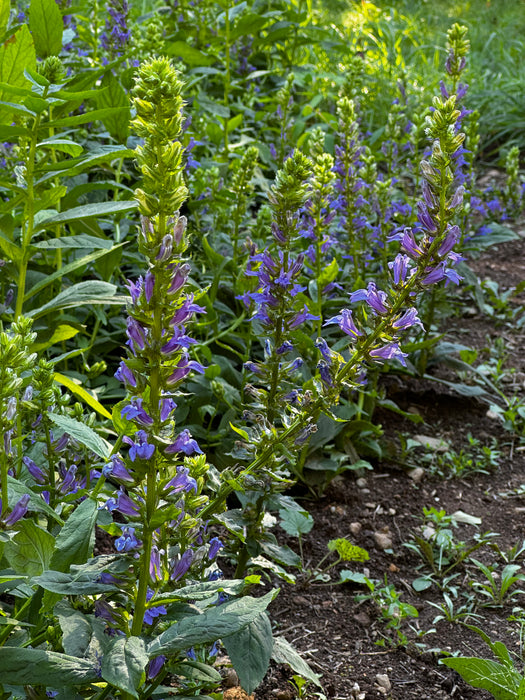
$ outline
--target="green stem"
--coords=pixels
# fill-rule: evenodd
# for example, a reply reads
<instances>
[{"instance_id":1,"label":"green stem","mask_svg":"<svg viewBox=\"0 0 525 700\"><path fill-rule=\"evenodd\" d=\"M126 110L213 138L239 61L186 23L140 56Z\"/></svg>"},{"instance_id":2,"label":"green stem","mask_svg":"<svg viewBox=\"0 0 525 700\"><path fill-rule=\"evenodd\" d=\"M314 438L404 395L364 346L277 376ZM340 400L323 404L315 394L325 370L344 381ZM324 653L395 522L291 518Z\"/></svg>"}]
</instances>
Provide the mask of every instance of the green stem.
<instances>
[{"instance_id":1,"label":"green stem","mask_svg":"<svg viewBox=\"0 0 525 700\"><path fill-rule=\"evenodd\" d=\"M22 229L21 242L21 256L18 279L17 292L17 297L14 318L15 322L22 313L25 293L27 269L29 258L29 253L28 249L32 239L34 231L35 203L34 180L34 176L36 156L36 148L38 140L38 131L40 124L41 117L40 114L35 117L32 130L28 157L26 161L26 171L25 175L27 190L25 210L25 224ZM47 88L44 89L43 97L45 98L47 94Z\"/></svg>"}]
</instances>

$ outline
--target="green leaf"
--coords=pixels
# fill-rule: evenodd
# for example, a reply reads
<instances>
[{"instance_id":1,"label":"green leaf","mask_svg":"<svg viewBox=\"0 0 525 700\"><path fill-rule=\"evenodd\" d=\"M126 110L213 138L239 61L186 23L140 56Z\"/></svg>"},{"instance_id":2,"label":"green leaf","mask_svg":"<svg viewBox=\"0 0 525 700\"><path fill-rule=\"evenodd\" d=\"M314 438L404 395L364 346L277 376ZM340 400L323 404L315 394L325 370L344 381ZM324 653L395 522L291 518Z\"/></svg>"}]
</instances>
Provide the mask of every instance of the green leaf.
<instances>
[{"instance_id":1,"label":"green leaf","mask_svg":"<svg viewBox=\"0 0 525 700\"><path fill-rule=\"evenodd\" d=\"M133 201L115 201L111 202L92 203L73 208L46 218L39 222L39 229L46 228L50 225L67 223L73 221L93 217L97 217L106 216L110 214L128 212L136 209L137 203Z\"/></svg>"},{"instance_id":2,"label":"green leaf","mask_svg":"<svg viewBox=\"0 0 525 700\"><path fill-rule=\"evenodd\" d=\"M475 657L460 657L454 658L441 659L439 663L453 669L468 683L476 688L487 690L493 695L496 700L515 700L519 688L522 683L522 677L517 671L494 661Z\"/></svg>"},{"instance_id":3,"label":"green leaf","mask_svg":"<svg viewBox=\"0 0 525 700\"><path fill-rule=\"evenodd\" d=\"M57 119L46 123L46 127L59 128L82 125L86 123L100 121L109 116L120 114L127 111L128 107L111 107L87 112L79 115ZM123 151L128 149L120 147Z\"/></svg>"},{"instance_id":4,"label":"green leaf","mask_svg":"<svg viewBox=\"0 0 525 700\"><path fill-rule=\"evenodd\" d=\"M89 426L67 416L50 413L49 416L52 421L76 440L99 456L108 459L111 452L111 449L108 443L104 440Z\"/></svg>"},{"instance_id":5,"label":"green leaf","mask_svg":"<svg viewBox=\"0 0 525 700\"><path fill-rule=\"evenodd\" d=\"M62 46L63 23L62 19L62 15L58 6L54 0L31 0L29 11L29 26L33 35L36 51L40 59L50 56L56 56L60 53Z\"/></svg>"},{"instance_id":6,"label":"green leaf","mask_svg":"<svg viewBox=\"0 0 525 700\"><path fill-rule=\"evenodd\" d=\"M364 549L351 543L346 538L339 538L334 540L329 541L327 546L330 551L337 551L341 559L345 561L353 561L364 562L369 560L369 553Z\"/></svg>"},{"instance_id":7,"label":"green leaf","mask_svg":"<svg viewBox=\"0 0 525 700\"><path fill-rule=\"evenodd\" d=\"M62 645L66 654L75 657L85 657L88 647L93 635L93 629L96 625L102 634L106 626L103 621L92 616L88 616L79 611L74 609L68 601L62 600L54 607L54 613L57 617L62 631Z\"/></svg>"},{"instance_id":8,"label":"green leaf","mask_svg":"<svg viewBox=\"0 0 525 700\"><path fill-rule=\"evenodd\" d=\"M213 598L217 593L222 592L232 595L238 595L245 589L247 584L244 580L224 580L215 582L205 582L196 584L192 584L172 592L162 593L155 597L155 602L151 605L158 605L160 601L163 603L179 601L199 601Z\"/></svg>"},{"instance_id":9,"label":"green leaf","mask_svg":"<svg viewBox=\"0 0 525 700\"><path fill-rule=\"evenodd\" d=\"M16 263L19 263L23 257L21 248L4 235L1 231L0 234L0 249L7 259Z\"/></svg>"},{"instance_id":10,"label":"green leaf","mask_svg":"<svg viewBox=\"0 0 525 700\"><path fill-rule=\"evenodd\" d=\"M112 71L108 71L104 76L101 82L101 88L103 88L97 100L97 106L101 108L120 107L125 109L120 112L109 114L101 120L111 136L119 143L125 143L128 137L130 114L129 102L129 97L117 78Z\"/></svg>"},{"instance_id":11,"label":"green leaf","mask_svg":"<svg viewBox=\"0 0 525 700\"><path fill-rule=\"evenodd\" d=\"M517 692L517 696L516 700L525 700L525 678L523 678L520 684Z\"/></svg>"},{"instance_id":12,"label":"green leaf","mask_svg":"<svg viewBox=\"0 0 525 700\"><path fill-rule=\"evenodd\" d=\"M45 349L50 347L56 343L62 342L73 337L79 333L79 329L67 324L60 324L54 329L50 338L44 342L38 343L34 343L31 347L32 352L40 352Z\"/></svg>"},{"instance_id":13,"label":"green leaf","mask_svg":"<svg viewBox=\"0 0 525 700\"><path fill-rule=\"evenodd\" d=\"M322 291L325 286L331 282L335 280L339 271L339 267L336 259L334 257L330 264L322 270L318 280L318 289Z\"/></svg>"},{"instance_id":14,"label":"green leaf","mask_svg":"<svg viewBox=\"0 0 525 700\"><path fill-rule=\"evenodd\" d=\"M0 83L6 83L10 85L24 87L28 85L28 81L24 74L24 70L29 67L33 69L36 65L36 60L35 49L29 29L27 25L23 25L15 34L7 39L0 47ZM0 108L0 122L9 124L12 120L11 115L13 111L18 111L18 105L13 105L12 107L4 102L6 95L5 91L0 89L0 100L3 104Z\"/></svg>"},{"instance_id":15,"label":"green leaf","mask_svg":"<svg viewBox=\"0 0 525 700\"><path fill-rule=\"evenodd\" d=\"M3 646L0 650L0 683L14 685L40 685L54 687L71 686L98 681L97 666L91 662L64 654L38 649Z\"/></svg>"},{"instance_id":16,"label":"green leaf","mask_svg":"<svg viewBox=\"0 0 525 700\"><path fill-rule=\"evenodd\" d=\"M113 592L118 589L112 584L105 584L98 582L94 576L87 574L81 574L73 575L59 571L49 570L40 575L32 578L31 583L41 586L45 590L60 596L71 595L91 595L108 592Z\"/></svg>"},{"instance_id":17,"label":"green leaf","mask_svg":"<svg viewBox=\"0 0 525 700\"><path fill-rule=\"evenodd\" d=\"M267 613L263 612L249 624L233 635L222 637L222 641L237 673L242 687L249 695L260 684L267 672L273 649L273 638L271 625Z\"/></svg>"},{"instance_id":18,"label":"green leaf","mask_svg":"<svg viewBox=\"0 0 525 700\"><path fill-rule=\"evenodd\" d=\"M53 519L58 523L63 524L62 520L55 512L41 497L40 495L32 492L24 483L8 475L8 497L9 503L16 503L25 494L29 493L30 499L28 509L31 511L40 512Z\"/></svg>"},{"instance_id":19,"label":"green leaf","mask_svg":"<svg viewBox=\"0 0 525 700\"><path fill-rule=\"evenodd\" d=\"M115 295L116 290L116 286L99 280L92 280L81 282L73 285L59 294L48 303L36 309L26 312L26 316L34 318L38 318L48 313L49 311L84 305L97 304L124 304L129 298Z\"/></svg>"},{"instance_id":20,"label":"green leaf","mask_svg":"<svg viewBox=\"0 0 525 700\"><path fill-rule=\"evenodd\" d=\"M5 544L4 554L10 566L18 573L33 576L39 575L48 568L55 544L55 539L51 534L31 520L23 519L18 524L19 531L10 541Z\"/></svg>"},{"instance_id":21,"label":"green leaf","mask_svg":"<svg viewBox=\"0 0 525 700\"><path fill-rule=\"evenodd\" d=\"M10 0L0 0L0 32L3 32L6 28L9 17L10 11Z\"/></svg>"},{"instance_id":22,"label":"green leaf","mask_svg":"<svg viewBox=\"0 0 525 700\"><path fill-rule=\"evenodd\" d=\"M71 565L83 563L92 556L94 541L94 530L97 514L97 505L95 501L87 499L80 503L68 519L56 538L55 548L50 563L50 569L61 572L67 572Z\"/></svg>"},{"instance_id":23,"label":"green leaf","mask_svg":"<svg viewBox=\"0 0 525 700\"><path fill-rule=\"evenodd\" d=\"M165 51L166 55L178 58L189 66L208 66L213 63L213 59L202 52L183 41L167 42Z\"/></svg>"},{"instance_id":24,"label":"green leaf","mask_svg":"<svg viewBox=\"0 0 525 700\"><path fill-rule=\"evenodd\" d=\"M226 602L220 606L207 610L201 614L192 616L174 624L152 641L148 647L149 656L157 656L164 653L173 653L185 650L195 645L211 643L226 636L233 634L246 626L265 610L278 591L274 590L259 599L246 596L240 599Z\"/></svg>"},{"instance_id":25,"label":"green leaf","mask_svg":"<svg viewBox=\"0 0 525 700\"><path fill-rule=\"evenodd\" d=\"M48 148L50 147L54 149L65 153L74 157L78 157L84 150L82 146L74 142L67 139L53 138L44 141L37 144L36 148Z\"/></svg>"},{"instance_id":26,"label":"green leaf","mask_svg":"<svg viewBox=\"0 0 525 700\"><path fill-rule=\"evenodd\" d=\"M135 698L139 697L137 690L143 682L145 675L144 670L149 660L143 639L133 637L116 639L102 659L101 673L103 679Z\"/></svg>"},{"instance_id":27,"label":"green leaf","mask_svg":"<svg viewBox=\"0 0 525 700\"><path fill-rule=\"evenodd\" d=\"M112 416L106 408L98 401L96 397L75 380L60 373L56 372L54 374L54 380L69 389L76 397L99 413L101 415L111 420Z\"/></svg>"},{"instance_id":28,"label":"green leaf","mask_svg":"<svg viewBox=\"0 0 525 700\"><path fill-rule=\"evenodd\" d=\"M314 672L287 640L282 637L276 637L273 641L273 649L271 658L278 663L288 664L293 670L304 678L321 688L320 676Z\"/></svg>"},{"instance_id":29,"label":"green leaf","mask_svg":"<svg viewBox=\"0 0 525 700\"><path fill-rule=\"evenodd\" d=\"M102 248L72 262L63 266L52 274L47 276L35 285L25 294L24 299L26 301L56 280L59 279L75 270L85 266L97 259L109 254L113 249ZM114 247L117 248L124 244L120 244Z\"/></svg>"},{"instance_id":30,"label":"green leaf","mask_svg":"<svg viewBox=\"0 0 525 700\"><path fill-rule=\"evenodd\" d=\"M289 534L296 537L300 535L307 534L312 528L314 524L314 521L311 515L305 511L290 510L286 509L280 509L279 514L281 519L280 526Z\"/></svg>"}]
</instances>

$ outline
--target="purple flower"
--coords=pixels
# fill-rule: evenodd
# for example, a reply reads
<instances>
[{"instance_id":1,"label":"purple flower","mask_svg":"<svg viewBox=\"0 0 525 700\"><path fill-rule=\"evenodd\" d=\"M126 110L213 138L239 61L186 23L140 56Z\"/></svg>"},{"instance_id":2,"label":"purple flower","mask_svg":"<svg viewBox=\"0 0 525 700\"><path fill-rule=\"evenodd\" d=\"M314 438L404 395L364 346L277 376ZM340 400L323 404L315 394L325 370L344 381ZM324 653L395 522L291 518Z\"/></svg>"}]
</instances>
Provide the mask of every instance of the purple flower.
<instances>
[{"instance_id":1,"label":"purple flower","mask_svg":"<svg viewBox=\"0 0 525 700\"><path fill-rule=\"evenodd\" d=\"M114 544L117 551L122 552L128 552L139 547L142 543L139 541L135 535L135 528L128 526L124 526L122 530L122 535L116 539Z\"/></svg>"},{"instance_id":2,"label":"purple flower","mask_svg":"<svg viewBox=\"0 0 525 700\"><path fill-rule=\"evenodd\" d=\"M217 555L220 549L224 547L223 543L216 536L209 541L210 547L208 553L208 558L211 562Z\"/></svg>"},{"instance_id":3,"label":"purple flower","mask_svg":"<svg viewBox=\"0 0 525 700\"><path fill-rule=\"evenodd\" d=\"M397 343L393 342L378 348L376 348L370 351L370 357L374 359L380 359L387 360L396 359L400 361L403 366L406 366L405 358L409 355L407 353L403 353Z\"/></svg>"},{"instance_id":4,"label":"purple flower","mask_svg":"<svg viewBox=\"0 0 525 700\"><path fill-rule=\"evenodd\" d=\"M405 228L401 239L403 248L410 258L416 260L423 255L425 251L418 245L410 228Z\"/></svg>"},{"instance_id":5,"label":"purple flower","mask_svg":"<svg viewBox=\"0 0 525 700\"><path fill-rule=\"evenodd\" d=\"M4 522L6 526L12 526L22 518L23 518L27 511L30 498L30 494L24 494L20 499L15 505L12 510L10 514L4 518ZM3 508L2 500L0 498L0 513L2 512Z\"/></svg>"},{"instance_id":6,"label":"purple flower","mask_svg":"<svg viewBox=\"0 0 525 700\"><path fill-rule=\"evenodd\" d=\"M188 492L193 489L196 494L198 489L196 480L193 477L189 476L189 468L182 466L178 466L176 476L174 477L166 484L165 489L171 496L181 492Z\"/></svg>"},{"instance_id":7,"label":"purple flower","mask_svg":"<svg viewBox=\"0 0 525 700\"><path fill-rule=\"evenodd\" d=\"M402 254L398 254L394 261L388 263L388 265L392 271L393 276L395 285L398 285L404 283L406 279L408 270L408 264L410 260L408 256Z\"/></svg>"},{"instance_id":8,"label":"purple flower","mask_svg":"<svg viewBox=\"0 0 525 700\"><path fill-rule=\"evenodd\" d=\"M324 325L333 324L338 324L341 330L352 337L356 338L363 335L357 328L353 320L352 311L348 309L342 309L340 314L327 320Z\"/></svg>"},{"instance_id":9,"label":"purple flower","mask_svg":"<svg viewBox=\"0 0 525 700\"><path fill-rule=\"evenodd\" d=\"M156 446L148 444L147 440L148 436L146 432L142 430L138 430L134 437L139 441L134 441L127 436L124 436L123 441L130 446L129 455L130 459L134 462L137 458L146 460L151 458L153 456Z\"/></svg>"},{"instance_id":10,"label":"purple flower","mask_svg":"<svg viewBox=\"0 0 525 700\"><path fill-rule=\"evenodd\" d=\"M193 552L191 549L187 549L177 560L172 563L172 568L170 578L173 581L177 581L184 576L189 569L191 565L193 558Z\"/></svg>"},{"instance_id":11,"label":"purple flower","mask_svg":"<svg viewBox=\"0 0 525 700\"><path fill-rule=\"evenodd\" d=\"M385 303L387 300L387 294L379 289L378 291L374 282L369 282L367 289L360 289L350 294L350 301L352 302L364 300L372 309L374 311L379 314L385 314L388 312L388 308Z\"/></svg>"},{"instance_id":12,"label":"purple flower","mask_svg":"<svg viewBox=\"0 0 525 700\"><path fill-rule=\"evenodd\" d=\"M397 330L403 330L415 325L420 325L423 329L423 325L419 318L417 310L415 308L411 307L400 317L392 323L392 327Z\"/></svg>"},{"instance_id":13,"label":"purple flower","mask_svg":"<svg viewBox=\"0 0 525 700\"><path fill-rule=\"evenodd\" d=\"M167 421L170 415L177 406L177 404L170 398L165 398L161 400L160 413L160 418L162 422Z\"/></svg>"},{"instance_id":14,"label":"purple flower","mask_svg":"<svg viewBox=\"0 0 525 700\"><path fill-rule=\"evenodd\" d=\"M159 673L164 665L167 657L163 655L159 655L150 661L146 669L146 675L148 680L154 679Z\"/></svg>"},{"instance_id":15,"label":"purple flower","mask_svg":"<svg viewBox=\"0 0 525 700\"><path fill-rule=\"evenodd\" d=\"M188 456L193 454L196 452L202 455L202 451L195 439L193 439L189 430L184 429L177 437L174 443L167 447L165 451L167 453L175 453L182 452Z\"/></svg>"},{"instance_id":16,"label":"purple flower","mask_svg":"<svg viewBox=\"0 0 525 700\"><path fill-rule=\"evenodd\" d=\"M149 568L150 577L153 582L157 581L161 581L163 577L162 572L160 557L160 553L156 545L152 545Z\"/></svg>"},{"instance_id":17,"label":"purple flower","mask_svg":"<svg viewBox=\"0 0 525 700\"><path fill-rule=\"evenodd\" d=\"M145 278L144 287L145 298L148 303L150 302L153 295L154 288L155 282L155 278L154 274L150 271L148 271Z\"/></svg>"},{"instance_id":18,"label":"purple flower","mask_svg":"<svg viewBox=\"0 0 525 700\"><path fill-rule=\"evenodd\" d=\"M146 413L142 406L142 398L133 398L130 403L121 409L121 417L125 417L129 420L134 420L138 423L144 426L150 426L154 424L153 418Z\"/></svg>"},{"instance_id":19,"label":"purple flower","mask_svg":"<svg viewBox=\"0 0 525 700\"><path fill-rule=\"evenodd\" d=\"M122 382L129 387L133 388L137 387L137 380L134 375L132 371L128 368L124 361L121 361L120 365L114 375L118 380Z\"/></svg>"},{"instance_id":20,"label":"purple flower","mask_svg":"<svg viewBox=\"0 0 525 700\"><path fill-rule=\"evenodd\" d=\"M301 311L295 315L295 316L289 324L289 328L292 330L303 324L306 320L319 320L320 317L310 313L307 308L306 303Z\"/></svg>"},{"instance_id":21,"label":"purple flower","mask_svg":"<svg viewBox=\"0 0 525 700\"><path fill-rule=\"evenodd\" d=\"M36 482L40 484L46 483L47 477L41 468L37 466L35 462L27 456L23 456L23 462L31 475Z\"/></svg>"},{"instance_id":22,"label":"purple flower","mask_svg":"<svg viewBox=\"0 0 525 700\"><path fill-rule=\"evenodd\" d=\"M124 484L134 484L134 479L128 471L119 455L113 455L111 458L111 462L105 465L102 470L102 474L107 478L112 478Z\"/></svg>"}]
</instances>

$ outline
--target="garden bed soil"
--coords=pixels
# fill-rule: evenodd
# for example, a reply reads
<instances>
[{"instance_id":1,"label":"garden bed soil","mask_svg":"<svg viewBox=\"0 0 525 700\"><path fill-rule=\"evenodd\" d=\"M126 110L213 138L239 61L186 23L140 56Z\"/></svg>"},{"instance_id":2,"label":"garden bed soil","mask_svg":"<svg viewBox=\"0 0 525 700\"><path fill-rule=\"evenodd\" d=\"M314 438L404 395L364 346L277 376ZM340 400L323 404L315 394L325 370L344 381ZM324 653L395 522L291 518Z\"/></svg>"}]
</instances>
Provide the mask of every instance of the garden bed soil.
<instances>
[{"instance_id":1,"label":"garden bed soil","mask_svg":"<svg viewBox=\"0 0 525 700\"><path fill-rule=\"evenodd\" d=\"M395 444L400 434L422 434L443 440L455 450L468 449L468 433L487 446L496 437L501 455L498 469L489 474L476 473L466 478L442 480L424 469L414 472L394 460L373 465L375 470L361 474L352 471L334 479L321 499L299 499L314 518L315 526L303 540L305 560L312 565L325 555L327 542L345 536L371 554L366 563L346 562L341 568L364 572L369 578L394 584L403 601L416 607L419 617L403 623L402 629L410 641L404 647L389 643L396 633L385 628L373 603L356 603L355 596L366 589L353 584L333 585L306 585L275 582L282 589L270 610L275 634L286 636L321 677L322 689L327 698L343 700L386 698L393 700L419 700L449 698L456 700L484 700L492 697L488 692L471 688L452 670L438 663L446 653L491 658L491 652L477 634L458 622L432 622L440 612L428 603L443 603L443 598L436 586L416 594L411 582L421 574L419 557L405 546L420 522L423 507L444 509L449 515L459 510L482 519L481 525L459 524L454 533L459 540L471 540L475 533L498 532L497 544L503 551L525 540L525 497L518 494L525 481L525 452L483 400L456 395L448 386L425 380L397 376L386 384L387 392L403 410L420 413L425 423L416 425L400 415L384 411L376 413L375 420L382 424L385 436ZM505 366L516 368L506 394L523 393L525 376L524 329L496 324L494 320L478 313L461 288L457 291L468 317L447 319L447 340L474 347L482 359L490 340L502 336L509 356ZM499 282L501 292L525 279L525 239L490 248L479 260L468 263L482 280L487 277ZM507 621L514 606L525 606L525 595L519 594L503 607L477 608L482 618L469 620L482 628L494 640L501 640L520 657L520 623ZM290 700L298 695L289 681L294 673L284 666L272 664L264 682L255 692L255 700ZM460 566L456 585L464 594L472 593L470 574ZM497 558L487 547L474 555L489 563ZM297 541L274 528L279 540L297 549ZM451 371L438 368L429 370L443 373L452 379ZM309 685L310 699L315 697L315 686ZM524 303L519 296L512 304ZM456 607L465 601L454 600Z\"/></svg>"}]
</instances>

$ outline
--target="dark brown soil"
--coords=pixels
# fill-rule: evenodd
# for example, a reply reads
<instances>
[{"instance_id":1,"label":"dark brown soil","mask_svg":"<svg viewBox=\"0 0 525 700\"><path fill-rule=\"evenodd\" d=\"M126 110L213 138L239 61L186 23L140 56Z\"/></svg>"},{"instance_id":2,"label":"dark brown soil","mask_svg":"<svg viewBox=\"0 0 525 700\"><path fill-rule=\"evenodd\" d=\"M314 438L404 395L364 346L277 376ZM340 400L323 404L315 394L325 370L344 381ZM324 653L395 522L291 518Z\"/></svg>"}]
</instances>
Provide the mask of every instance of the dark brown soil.
<instances>
[{"instance_id":1,"label":"dark brown soil","mask_svg":"<svg viewBox=\"0 0 525 700\"><path fill-rule=\"evenodd\" d=\"M409 641L399 646L395 630L387 629L377 606L371 602L357 603L355 595L366 591L365 586L301 584L300 576L295 586L280 582L281 592L270 609L275 634L287 637L320 676L325 697L343 700L382 698L397 700L453 699L486 700L491 694L467 686L457 674L438 662L445 654L492 656L479 636L459 622L432 622L440 612L428 603L443 603L443 596L436 585L418 594L412 586L412 581L430 570L415 553L404 546L421 524L422 507L444 509L448 515L459 510L482 519L481 525L460 524L453 530L457 540L471 542L476 533L498 532L497 543L503 551L525 540L525 497L516 493L525 482L525 454L516 435L504 430L501 420L490 412L487 401L458 395L448 386L431 381L396 376L385 384L389 396L404 410L421 415L425 422L415 425L404 417L382 410L374 417L383 427L387 444L399 447L399 435L423 435L442 439L455 451L469 450L468 433L486 446L496 437L501 454L498 468L489 474L475 473L467 477L444 479L430 473L428 463L422 461L423 475L411 472L423 451L416 450L406 458L392 450L392 457L374 466L374 472L349 472L333 481L321 499L301 501L316 521L313 529L303 540L305 562L311 567L325 555L328 540L345 536L371 554L366 563L346 562L341 568L364 572L368 578L394 585L402 600L416 607L420 617L403 621L401 629ZM506 366L517 370L500 385L508 396L524 392L525 355L521 352L525 331L517 325L480 315L469 293L460 290L457 297L465 314L446 320L447 340L478 349L477 363L488 360L491 341L500 336L505 340ZM468 262L481 279L490 278L499 282L501 292L525 279L525 240L490 248L479 260ZM508 620L515 606L525 606L525 595L519 594L500 607L475 607L475 612L483 617L468 620L482 628L493 640L503 640L521 667L520 623ZM263 685L254 693L257 700L285 699L297 697L289 681L293 673L286 667L273 665ZM452 600L457 609L473 593L472 580L484 580L472 564L455 567L457 598ZM498 561L498 556L486 545L472 555L488 564ZM457 377L451 369L430 365L429 372L453 382ZM275 535L298 551L297 541L276 527ZM391 546L384 549L385 541L379 535L390 537ZM316 689L311 684L308 698L314 698ZM523 302L523 295L512 302L515 306Z\"/></svg>"}]
</instances>

